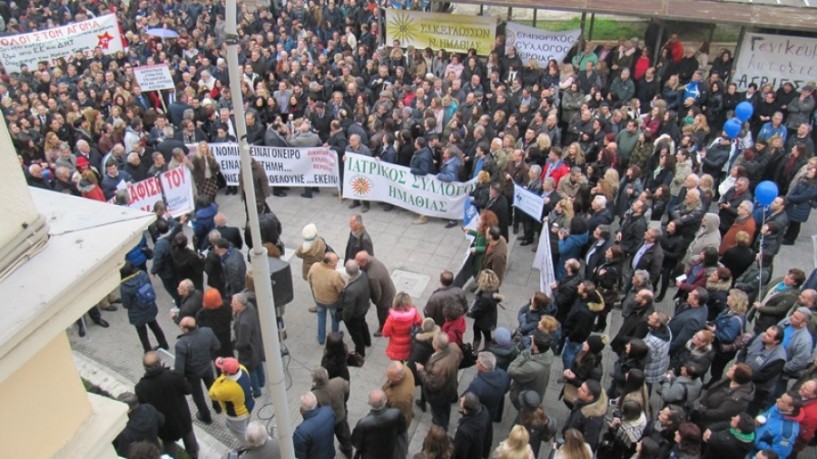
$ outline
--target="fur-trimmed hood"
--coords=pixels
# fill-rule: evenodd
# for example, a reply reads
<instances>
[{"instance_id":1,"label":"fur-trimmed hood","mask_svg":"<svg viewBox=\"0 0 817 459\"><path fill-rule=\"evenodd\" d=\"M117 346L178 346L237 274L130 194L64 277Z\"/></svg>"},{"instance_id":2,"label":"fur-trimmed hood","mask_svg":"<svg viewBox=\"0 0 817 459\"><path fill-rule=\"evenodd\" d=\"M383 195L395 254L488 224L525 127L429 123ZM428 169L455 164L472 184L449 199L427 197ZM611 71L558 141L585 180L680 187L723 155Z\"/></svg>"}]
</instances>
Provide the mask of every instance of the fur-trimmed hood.
<instances>
[{"instance_id":1,"label":"fur-trimmed hood","mask_svg":"<svg viewBox=\"0 0 817 459\"><path fill-rule=\"evenodd\" d=\"M581 412L583 416L590 418L601 417L605 416L608 410L608 399L605 391L602 391L600 395L598 400L585 406L581 408Z\"/></svg>"}]
</instances>

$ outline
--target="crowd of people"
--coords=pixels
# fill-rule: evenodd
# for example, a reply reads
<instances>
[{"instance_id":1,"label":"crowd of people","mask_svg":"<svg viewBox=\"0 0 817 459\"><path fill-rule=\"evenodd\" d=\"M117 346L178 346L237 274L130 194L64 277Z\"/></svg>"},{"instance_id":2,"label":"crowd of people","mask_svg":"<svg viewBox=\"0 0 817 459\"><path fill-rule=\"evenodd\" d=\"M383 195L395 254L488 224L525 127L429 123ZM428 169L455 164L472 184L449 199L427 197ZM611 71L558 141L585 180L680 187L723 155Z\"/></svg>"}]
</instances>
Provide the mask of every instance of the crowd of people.
<instances>
[{"instance_id":1,"label":"crowd of people","mask_svg":"<svg viewBox=\"0 0 817 459\"><path fill-rule=\"evenodd\" d=\"M346 151L368 155L449 181L478 179L471 198L481 214L463 270L439 274L440 284L422 310L408 294L397 291L362 221L371 203L351 201L350 234L343 258L308 224L295 254L303 260L302 276L314 295L318 344L326 346L321 366L312 372L312 388L300 397L303 420L293 434L297 458L335 457L335 436L344 457L507 458L535 457L554 441L555 458L704 457L732 454L768 459L794 457L813 441L817 422L817 372L812 354L817 336L817 277L776 258L781 246L801 243L800 228L817 204L814 84L751 85L742 93L731 79L733 60L729 49L704 63L705 48L687 47L673 34L652 60L657 26L652 22L644 38L599 44L579 43L563 62L523 61L500 34L489 56L407 47L382 41L381 7L370 1L292 1L250 11L243 3L239 12L241 80L230 82L225 57L224 3L205 1L74 2L0 1L0 32L13 35L116 12L128 50L108 56L99 48L15 72L0 71L0 103L28 185L96 200L127 204L123 186L177 167L191 169L197 196L192 241L181 231L187 218L172 219L160 201L149 234L127 255L118 296L143 346L145 374L133 391L119 397L129 408L129 423L114 445L124 457L157 457L159 443L173 456L178 439L193 458L198 450L186 397L192 395L198 421L209 425L219 412L249 457L277 457L277 442L250 416L265 384L264 356L253 280L240 249L252 242L228 222L216 203L224 178L208 144L236 140L234 103L246 106L247 141L254 145L332 148L341 162ZM498 309L510 251L534 244L544 230L549 236L556 276L551 295L535 291L514 323L500 323ZM368 395L370 411L351 428L346 407L350 392L349 365L363 365L373 337L388 339L384 385ZM270 187L261 165L252 164L264 246L271 257L282 255L281 223L270 209L269 196L286 197L286 188ZM171 313L182 334L176 341L174 369L164 367L155 349L171 347L157 321L157 279L175 303ZM168 64L177 87L167 92L142 92L132 73L134 66ZM561 426L543 402L555 357L560 355L559 396L570 412ZM407 451L414 409L431 410L433 424L419 451ZM512 207L515 184L544 197L543 215L530 216ZM737 135L729 136L721 126L744 100L755 110ZM493 445L493 424L502 420L506 393L516 413L506 441ZM764 179L778 183L779 196L766 206L753 193ZM93 323L108 327L99 311L116 309L114 293L89 310ZM475 366L478 371L464 392L459 390L458 370ZM152 39L148 27L178 31L178 39ZM622 324L613 330L607 315L620 308ZM286 339L283 306L276 311L281 339ZM366 317L372 303L378 315L373 334ZM455 430L449 428L454 403L462 415ZM232 101L229 85L241 85L242 101ZM617 358L613 364L602 357L608 344ZM353 343L348 351L340 323ZM471 320L473 340L464 338ZM670 293L672 305L658 308Z\"/></svg>"}]
</instances>

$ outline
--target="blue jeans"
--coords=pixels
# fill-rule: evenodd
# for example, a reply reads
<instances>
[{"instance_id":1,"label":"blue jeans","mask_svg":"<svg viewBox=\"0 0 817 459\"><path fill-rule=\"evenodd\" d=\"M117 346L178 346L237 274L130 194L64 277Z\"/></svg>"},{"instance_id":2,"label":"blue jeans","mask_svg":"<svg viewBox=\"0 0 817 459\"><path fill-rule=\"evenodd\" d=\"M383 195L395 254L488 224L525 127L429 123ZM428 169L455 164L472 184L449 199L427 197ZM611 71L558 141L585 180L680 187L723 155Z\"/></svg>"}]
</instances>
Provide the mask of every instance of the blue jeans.
<instances>
[{"instance_id":1,"label":"blue jeans","mask_svg":"<svg viewBox=\"0 0 817 459\"><path fill-rule=\"evenodd\" d=\"M317 337L319 344L324 345L326 338L326 316L328 311L331 316L332 326L331 325L332 332L338 332L340 328L339 326L339 322L336 315L337 305L325 305L316 302L317 311L318 329Z\"/></svg>"},{"instance_id":2,"label":"blue jeans","mask_svg":"<svg viewBox=\"0 0 817 459\"><path fill-rule=\"evenodd\" d=\"M573 342L568 339L565 342L562 352L563 365L565 369L570 369L575 358L580 351L582 347L582 342Z\"/></svg>"},{"instance_id":3,"label":"blue jeans","mask_svg":"<svg viewBox=\"0 0 817 459\"><path fill-rule=\"evenodd\" d=\"M265 384L265 377L264 366L263 362L256 367L248 370L250 374L253 395L257 397L261 395L261 389Z\"/></svg>"}]
</instances>

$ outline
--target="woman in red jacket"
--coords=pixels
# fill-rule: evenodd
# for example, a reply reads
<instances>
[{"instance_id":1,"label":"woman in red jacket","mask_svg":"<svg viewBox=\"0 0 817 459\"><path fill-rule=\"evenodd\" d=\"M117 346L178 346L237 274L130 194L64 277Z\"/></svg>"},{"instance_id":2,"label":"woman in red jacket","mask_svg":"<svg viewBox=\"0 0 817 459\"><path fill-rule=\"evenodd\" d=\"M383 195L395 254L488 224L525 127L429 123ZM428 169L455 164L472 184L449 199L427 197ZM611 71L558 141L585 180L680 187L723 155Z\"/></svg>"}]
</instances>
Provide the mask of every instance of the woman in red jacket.
<instances>
[{"instance_id":1,"label":"woman in red jacket","mask_svg":"<svg viewBox=\"0 0 817 459\"><path fill-rule=\"evenodd\" d=\"M441 330L449 335L449 343L456 343L461 349L463 345L463 338L466 331L466 322L464 316L465 311L462 310L462 306L454 303L449 303L444 306L443 310L443 314L445 318L445 322L442 326Z\"/></svg>"},{"instance_id":2,"label":"woman in red jacket","mask_svg":"<svg viewBox=\"0 0 817 459\"><path fill-rule=\"evenodd\" d=\"M413 304L411 297L406 292L400 292L395 295L392 308L389 311L389 315L384 325L382 333L384 337L388 337L389 341L386 351L387 356L392 360L405 361L408 359L411 353L411 329L415 326L419 326L422 322L422 317Z\"/></svg>"}]
</instances>

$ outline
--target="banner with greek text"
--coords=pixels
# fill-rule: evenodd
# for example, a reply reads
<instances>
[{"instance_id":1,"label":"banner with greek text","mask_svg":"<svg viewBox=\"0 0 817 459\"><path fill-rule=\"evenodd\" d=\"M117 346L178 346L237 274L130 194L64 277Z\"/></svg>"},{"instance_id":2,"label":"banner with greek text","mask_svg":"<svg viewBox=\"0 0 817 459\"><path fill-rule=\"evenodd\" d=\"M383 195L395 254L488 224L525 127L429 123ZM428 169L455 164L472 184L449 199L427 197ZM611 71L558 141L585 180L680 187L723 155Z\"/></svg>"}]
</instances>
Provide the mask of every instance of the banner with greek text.
<instances>
[{"instance_id":1,"label":"banner with greek text","mask_svg":"<svg viewBox=\"0 0 817 459\"><path fill-rule=\"evenodd\" d=\"M488 55L492 50L495 40L497 23L496 18L488 16L476 16L441 13L429 13L417 11L386 9L386 41L390 46L396 39L402 47L412 46L417 49L431 48L435 50L444 49L450 52L466 53L471 48L475 49L479 55Z\"/></svg>"},{"instance_id":2,"label":"banner with greek text","mask_svg":"<svg viewBox=\"0 0 817 459\"><path fill-rule=\"evenodd\" d=\"M62 26L30 33L0 37L0 60L3 64L7 72L18 72L23 64L36 71L38 62L45 61L51 66L57 59L73 57L77 52L81 52L86 57L91 56L96 48L100 48L104 54L113 54L124 49L117 21L114 14L104 16Z\"/></svg>"},{"instance_id":3,"label":"banner with greek text","mask_svg":"<svg viewBox=\"0 0 817 459\"><path fill-rule=\"evenodd\" d=\"M193 182L190 170L186 167L179 167L161 174L159 176L168 212L174 217L189 213L195 210L195 206L193 191Z\"/></svg>"},{"instance_id":4,"label":"banner with greek text","mask_svg":"<svg viewBox=\"0 0 817 459\"><path fill-rule=\"evenodd\" d=\"M545 222L541 229L539 242L532 266L532 268L540 270L540 290L550 296L552 295L551 284L556 281L552 256L550 240L549 224Z\"/></svg>"},{"instance_id":5,"label":"banner with greek text","mask_svg":"<svg viewBox=\"0 0 817 459\"><path fill-rule=\"evenodd\" d=\"M267 174L271 186L339 187L339 173L337 155L333 150L321 147L311 148L287 148L256 146L251 146L250 151L251 156L262 165ZM240 161L238 143L221 143L209 145L229 186L237 186L239 182ZM188 145L191 152L195 152L195 145Z\"/></svg>"},{"instance_id":6,"label":"banner with greek text","mask_svg":"<svg viewBox=\"0 0 817 459\"><path fill-rule=\"evenodd\" d=\"M736 83L739 91L745 91L750 83L755 83L759 88L768 83L776 88L787 82L793 84L795 88L799 88L817 79L817 38L757 33L746 33L739 50L739 55L731 81Z\"/></svg>"},{"instance_id":7,"label":"banner with greek text","mask_svg":"<svg viewBox=\"0 0 817 459\"><path fill-rule=\"evenodd\" d=\"M169 66L164 65L149 65L134 67L132 70L142 92L170 89L175 87Z\"/></svg>"},{"instance_id":8,"label":"banner with greek text","mask_svg":"<svg viewBox=\"0 0 817 459\"><path fill-rule=\"evenodd\" d=\"M544 205L544 198L514 183L514 189L513 206L527 214L537 221L541 218Z\"/></svg>"},{"instance_id":9,"label":"banner with greek text","mask_svg":"<svg viewBox=\"0 0 817 459\"><path fill-rule=\"evenodd\" d=\"M457 220L463 217L464 208L468 195L476 187L476 179L466 182L441 182L434 175L418 176L411 173L409 168L376 160L372 157L346 152L344 164L345 168L343 190L343 197L350 199L382 202L392 204L422 215Z\"/></svg>"},{"instance_id":10,"label":"banner with greek text","mask_svg":"<svg viewBox=\"0 0 817 459\"><path fill-rule=\"evenodd\" d=\"M128 207L142 210L148 212L153 212L153 208L155 203L163 200L162 191L159 180L155 177L151 177L142 181L131 184L127 187L128 195Z\"/></svg>"},{"instance_id":11,"label":"banner with greek text","mask_svg":"<svg viewBox=\"0 0 817 459\"><path fill-rule=\"evenodd\" d=\"M554 59L559 63L563 60L580 36L581 29L554 32L511 22L506 22L506 52L514 46L524 65L527 65L529 58L537 61L540 67L544 68L549 60Z\"/></svg>"}]
</instances>

